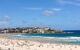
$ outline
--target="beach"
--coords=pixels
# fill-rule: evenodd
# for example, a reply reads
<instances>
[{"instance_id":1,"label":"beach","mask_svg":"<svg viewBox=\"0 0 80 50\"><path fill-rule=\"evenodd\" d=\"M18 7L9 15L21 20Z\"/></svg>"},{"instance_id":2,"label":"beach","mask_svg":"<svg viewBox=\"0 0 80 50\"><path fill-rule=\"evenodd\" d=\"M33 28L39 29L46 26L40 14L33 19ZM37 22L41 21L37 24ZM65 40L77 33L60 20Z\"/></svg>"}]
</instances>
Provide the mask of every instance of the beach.
<instances>
[{"instance_id":1,"label":"beach","mask_svg":"<svg viewBox=\"0 0 80 50\"><path fill-rule=\"evenodd\" d=\"M57 44L57 43L48 43L48 42L44 42L42 41L42 42L41 41L39 42L39 41L31 41L31 40L25 40L25 39L9 39L9 38L7 38L7 35L4 35L4 34L0 35L0 50L80 50L80 45L70 45L70 44ZM8 36L10 36L8 35Z\"/></svg>"}]
</instances>

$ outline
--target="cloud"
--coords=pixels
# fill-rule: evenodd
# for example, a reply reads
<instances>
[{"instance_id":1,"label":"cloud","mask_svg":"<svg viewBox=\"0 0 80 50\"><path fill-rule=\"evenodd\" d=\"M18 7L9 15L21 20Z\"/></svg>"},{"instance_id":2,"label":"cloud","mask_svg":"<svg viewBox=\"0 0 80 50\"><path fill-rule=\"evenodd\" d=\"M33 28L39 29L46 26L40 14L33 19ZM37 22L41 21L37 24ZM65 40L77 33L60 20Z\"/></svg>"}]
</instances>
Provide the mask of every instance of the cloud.
<instances>
[{"instance_id":1,"label":"cloud","mask_svg":"<svg viewBox=\"0 0 80 50\"><path fill-rule=\"evenodd\" d=\"M0 25L4 26L5 24L6 26L9 25L9 22L4 21L0 21Z\"/></svg>"},{"instance_id":2,"label":"cloud","mask_svg":"<svg viewBox=\"0 0 80 50\"><path fill-rule=\"evenodd\" d=\"M24 9L29 10L42 10L44 8L31 8L27 7L29 8L25 7Z\"/></svg>"},{"instance_id":3,"label":"cloud","mask_svg":"<svg viewBox=\"0 0 80 50\"><path fill-rule=\"evenodd\" d=\"M80 0L56 0L59 4L64 5L68 4L78 6L80 6Z\"/></svg>"},{"instance_id":4,"label":"cloud","mask_svg":"<svg viewBox=\"0 0 80 50\"><path fill-rule=\"evenodd\" d=\"M52 8L53 11L61 11L63 9L57 8Z\"/></svg>"},{"instance_id":5,"label":"cloud","mask_svg":"<svg viewBox=\"0 0 80 50\"><path fill-rule=\"evenodd\" d=\"M12 19L8 16L3 16L5 17L1 17L0 20L0 26L6 26L10 24L9 21Z\"/></svg>"},{"instance_id":6,"label":"cloud","mask_svg":"<svg viewBox=\"0 0 80 50\"><path fill-rule=\"evenodd\" d=\"M50 10L45 10L43 13L44 16L54 16L55 15L54 11Z\"/></svg>"},{"instance_id":7,"label":"cloud","mask_svg":"<svg viewBox=\"0 0 80 50\"><path fill-rule=\"evenodd\" d=\"M27 10L39 10L50 9L56 11L60 11L62 9L58 8L29 8L25 7L24 9Z\"/></svg>"},{"instance_id":8,"label":"cloud","mask_svg":"<svg viewBox=\"0 0 80 50\"><path fill-rule=\"evenodd\" d=\"M29 8L27 7L23 9L28 10L39 10L44 11L41 13L45 16L54 16L55 15L55 11L56 12L63 10L59 8Z\"/></svg>"},{"instance_id":9,"label":"cloud","mask_svg":"<svg viewBox=\"0 0 80 50\"><path fill-rule=\"evenodd\" d=\"M49 8L43 11L43 13L44 16L55 16L56 14L56 12L58 12L62 10L61 8Z\"/></svg>"},{"instance_id":10,"label":"cloud","mask_svg":"<svg viewBox=\"0 0 80 50\"><path fill-rule=\"evenodd\" d=\"M56 0L59 4L63 4L64 2L64 0Z\"/></svg>"},{"instance_id":11,"label":"cloud","mask_svg":"<svg viewBox=\"0 0 80 50\"><path fill-rule=\"evenodd\" d=\"M0 17L0 21L8 21L12 19L8 16L5 16L1 18Z\"/></svg>"},{"instance_id":12,"label":"cloud","mask_svg":"<svg viewBox=\"0 0 80 50\"><path fill-rule=\"evenodd\" d=\"M80 0L76 0L76 1L80 1Z\"/></svg>"}]
</instances>

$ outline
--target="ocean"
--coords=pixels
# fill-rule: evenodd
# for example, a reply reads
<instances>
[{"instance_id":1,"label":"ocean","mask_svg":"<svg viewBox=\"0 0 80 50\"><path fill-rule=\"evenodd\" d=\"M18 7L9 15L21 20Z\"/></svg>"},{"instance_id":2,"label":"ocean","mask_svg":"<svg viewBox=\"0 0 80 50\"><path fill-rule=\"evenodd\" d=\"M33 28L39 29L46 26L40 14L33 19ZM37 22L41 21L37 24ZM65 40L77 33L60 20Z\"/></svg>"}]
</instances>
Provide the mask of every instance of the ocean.
<instances>
[{"instance_id":1,"label":"ocean","mask_svg":"<svg viewBox=\"0 0 80 50\"><path fill-rule=\"evenodd\" d=\"M49 34L44 33L46 34L29 34L25 33L27 34L22 34L14 35L13 37L17 39L17 38L22 39L26 39L36 41L42 41L40 42L44 41L42 42L46 41L44 42L54 43L67 44L71 44L80 45L80 31L78 30L79 31L74 31L70 30L72 31L68 30L70 31L64 31L64 33L61 33Z\"/></svg>"}]
</instances>

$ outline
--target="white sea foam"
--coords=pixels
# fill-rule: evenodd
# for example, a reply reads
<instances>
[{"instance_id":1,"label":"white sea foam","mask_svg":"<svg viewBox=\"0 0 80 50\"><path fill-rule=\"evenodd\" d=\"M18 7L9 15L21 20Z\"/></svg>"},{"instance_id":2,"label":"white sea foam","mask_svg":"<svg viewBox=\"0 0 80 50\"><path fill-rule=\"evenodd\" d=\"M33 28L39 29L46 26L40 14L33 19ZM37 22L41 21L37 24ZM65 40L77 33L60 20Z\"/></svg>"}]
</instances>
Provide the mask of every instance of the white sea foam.
<instances>
[{"instance_id":1,"label":"white sea foam","mask_svg":"<svg viewBox=\"0 0 80 50\"><path fill-rule=\"evenodd\" d=\"M57 40L68 41L80 41L80 37L52 37L40 36L27 36L23 35L19 34L21 35L15 35L22 38L42 38L46 39L44 38L48 39L52 39L55 40L53 39Z\"/></svg>"},{"instance_id":2,"label":"white sea foam","mask_svg":"<svg viewBox=\"0 0 80 50\"><path fill-rule=\"evenodd\" d=\"M52 38L63 39L80 39L80 37L44 37L47 38Z\"/></svg>"},{"instance_id":3,"label":"white sea foam","mask_svg":"<svg viewBox=\"0 0 80 50\"><path fill-rule=\"evenodd\" d=\"M26 36L19 34L20 35L16 35L14 36L26 37L39 37L52 39L56 38L57 39L73 39L80 40L80 37L52 37L40 36Z\"/></svg>"},{"instance_id":4,"label":"white sea foam","mask_svg":"<svg viewBox=\"0 0 80 50\"><path fill-rule=\"evenodd\" d=\"M18 35L13 35L16 36L23 36L20 34Z\"/></svg>"},{"instance_id":5,"label":"white sea foam","mask_svg":"<svg viewBox=\"0 0 80 50\"><path fill-rule=\"evenodd\" d=\"M45 37L43 38L53 39L65 41L80 41L80 37Z\"/></svg>"}]
</instances>

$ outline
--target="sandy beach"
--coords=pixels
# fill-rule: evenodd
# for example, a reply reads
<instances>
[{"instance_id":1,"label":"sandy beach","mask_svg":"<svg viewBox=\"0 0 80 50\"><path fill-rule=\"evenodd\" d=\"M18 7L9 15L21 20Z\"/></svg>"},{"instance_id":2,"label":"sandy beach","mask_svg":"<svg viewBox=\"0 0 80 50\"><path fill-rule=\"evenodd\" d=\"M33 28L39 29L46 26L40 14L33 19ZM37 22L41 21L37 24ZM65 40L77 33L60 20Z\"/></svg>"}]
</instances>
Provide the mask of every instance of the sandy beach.
<instances>
[{"instance_id":1,"label":"sandy beach","mask_svg":"<svg viewBox=\"0 0 80 50\"><path fill-rule=\"evenodd\" d=\"M44 42L34 41L28 40L14 39L9 39L4 36L0 35L0 50L80 50L80 45L76 45L62 44L55 44Z\"/></svg>"}]
</instances>

